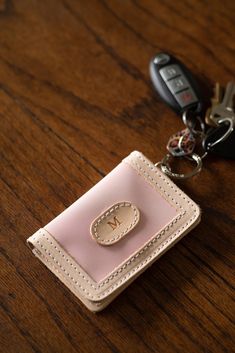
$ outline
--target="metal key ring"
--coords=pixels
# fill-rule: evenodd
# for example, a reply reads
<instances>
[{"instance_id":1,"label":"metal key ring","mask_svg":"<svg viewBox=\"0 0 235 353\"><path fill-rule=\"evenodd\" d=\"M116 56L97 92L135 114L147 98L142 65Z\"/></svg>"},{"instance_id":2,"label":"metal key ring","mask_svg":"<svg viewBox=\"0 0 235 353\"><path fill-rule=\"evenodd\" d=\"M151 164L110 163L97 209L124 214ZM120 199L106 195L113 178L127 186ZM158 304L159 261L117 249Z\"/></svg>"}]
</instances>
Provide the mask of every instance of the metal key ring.
<instances>
[{"instance_id":1,"label":"metal key ring","mask_svg":"<svg viewBox=\"0 0 235 353\"><path fill-rule=\"evenodd\" d=\"M199 115L196 115L196 117L194 112L189 110L185 110L182 115L182 120L185 125L190 131L194 136L199 135L204 135L205 129L205 125L203 121ZM198 122L200 125L200 130L195 129L195 128ZM190 113L194 115L189 115ZM192 120L193 118L193 122Z\"/></svg>"},{"instance_id":2,"label":"metal key ring","mask_svg":"<svg viewBox=\"0 0 235 353\"><path fill-rule=\"evenodd\" d=\"M172 172L170 165L170 162L174 157L170 154L165 155L161 162L156 163L155 165L160 167L163 173L169 176L170 178L175 179L186 179L196 175L197 174L201 171L202 167L202 160L200 156L194 153L190 156L191 157L185 156L183 157L189 160L194 160L192 161L196 162L196 166L193 170L193 171L186 174L184 174Z\"/></svg>"},{"instance_id":3,"label":"metal key ring","mask_svg":"<svg viewBox=\"0 0 235 353\"><path fill-rule=\"evenodd\" d=\"M219 120L218 119L218 124L220 125L227 122L229 123L227 131L222 135L219 139L212 143L208 143L208 150L212 149L213 147L222 142L226 140L230 135L233 132L234 128L234 124L235 122L233 118L227 117L229 118L223 118Z\"/></svg>"}]
</instances>

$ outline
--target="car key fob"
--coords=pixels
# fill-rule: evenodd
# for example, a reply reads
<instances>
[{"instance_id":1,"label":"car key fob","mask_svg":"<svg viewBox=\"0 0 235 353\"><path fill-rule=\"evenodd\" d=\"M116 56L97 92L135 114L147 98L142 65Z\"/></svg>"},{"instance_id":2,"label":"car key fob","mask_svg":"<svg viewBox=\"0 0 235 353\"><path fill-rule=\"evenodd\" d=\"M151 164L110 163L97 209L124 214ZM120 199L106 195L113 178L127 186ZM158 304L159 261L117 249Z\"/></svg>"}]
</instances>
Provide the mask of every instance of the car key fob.
<instances>
[{"instance_id":1,"label":"car key fob","mask_svg":"<svg viewBox=\"0 0 235 353\"><path fill-rule=\"evenodd\" d=\"M159 53L151 60L150 65L150 76L155 89L165 103L169 106L178 114L182 114L184 111L189 110L195 111L197 113L201 112L202 108L202 97L196 81L193 77L191 73L182 62L181 62L173 56L169 54L165 53Z\"/></svg>"}]
</instances>

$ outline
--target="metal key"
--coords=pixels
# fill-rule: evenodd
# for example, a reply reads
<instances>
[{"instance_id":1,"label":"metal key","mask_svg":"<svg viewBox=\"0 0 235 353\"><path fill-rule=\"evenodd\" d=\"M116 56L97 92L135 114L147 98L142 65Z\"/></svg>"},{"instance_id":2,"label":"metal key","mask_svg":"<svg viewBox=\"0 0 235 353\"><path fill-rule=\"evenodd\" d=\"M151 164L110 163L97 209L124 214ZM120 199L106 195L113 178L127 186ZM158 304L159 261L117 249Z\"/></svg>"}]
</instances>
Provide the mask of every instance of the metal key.
<instances>
[{"instance_id":1,"label":"metal key","mask_svg":"<svg viewBox=\"0 0 235 353\"><path fill-rule=\"evenodd\" d=\"M225 93L222 102L212 107L210 116L210 120L212 120L217 126L222 120L227 119L231 119L235 122L234 100L235 94L235 83L233 82L229 82L226 87Z\"/></svg>"},{"instance_id":2,"label":"metal key","mask_svg":"<svg viewBox=\"0 0 235 353\"><path fill-rule=\"evenodd\" d=\"M234 158L233 152L234 150L234 138L235 116L234 106L235 90L235 83L229 82L226 87L225 93L222 102L211 107L211 111L208 122L209 122L211 126L214 122L214 126L208 130L205 136L202 144L204 148L207 152L217 153L215 154L221 155L226 158ZM214 101L212 98L212 105L216 100L217 97L219 100L220 89L217 84L217 89L215 86L215 94Z\"/></svg>"},{"instance_id":3,"label":"metal key","mask_svg":"<svg viewBox=\"0 0 235 353\"><path fill-rule=\"evenodd\" d=\"M212 98L211 99L211 106L207 109L205 117L205 120L208 125L215 127L216 125L215 121L211 118L212 108L213 108L218 105L222 102L223 94L223 90L219 83L217 81L214 87L214 94Z\"/></svg>"}]
</instances>

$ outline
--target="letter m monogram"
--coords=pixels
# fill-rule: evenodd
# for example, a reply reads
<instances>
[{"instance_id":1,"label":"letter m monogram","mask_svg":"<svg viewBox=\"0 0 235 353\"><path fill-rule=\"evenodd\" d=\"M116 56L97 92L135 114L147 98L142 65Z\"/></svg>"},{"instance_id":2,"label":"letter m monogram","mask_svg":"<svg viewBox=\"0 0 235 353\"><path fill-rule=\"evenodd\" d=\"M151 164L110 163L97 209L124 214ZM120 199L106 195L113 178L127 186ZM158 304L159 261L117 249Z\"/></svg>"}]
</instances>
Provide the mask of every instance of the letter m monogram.
<instances>
[{"instance_id":1,"label":"letter m monogram","mask_svg":"<svg viewBox=\"0 0 235 353\"><path fill-rule=\"evenodd\" d=\"M113 221L110 221L106 223L113 229L111 230L115 230L121 223L115 215L113 218Z\"/></svg>"}]
</instances>

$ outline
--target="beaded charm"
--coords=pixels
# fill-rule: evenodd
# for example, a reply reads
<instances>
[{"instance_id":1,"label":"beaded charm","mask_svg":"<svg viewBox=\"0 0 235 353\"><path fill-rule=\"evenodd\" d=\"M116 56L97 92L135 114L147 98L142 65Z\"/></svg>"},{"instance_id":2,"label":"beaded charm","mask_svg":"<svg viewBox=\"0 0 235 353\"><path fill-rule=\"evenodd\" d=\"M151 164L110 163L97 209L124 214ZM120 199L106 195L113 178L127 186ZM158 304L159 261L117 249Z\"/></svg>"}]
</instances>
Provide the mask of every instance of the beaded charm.
<instances>
[{"instance_id":1,"label":"beaded charm","mask_svg":"<svg viewBox=\"0 0 235 353\"><path fill-rule=\"evenodd\" d=\"M167 145L167 149L170 153L172 155L178 157L184 156L192 154L196 144L196 141L194 137L188 128L184 129L171 136L169 140Z\"/></svg>"}]
</instances>

